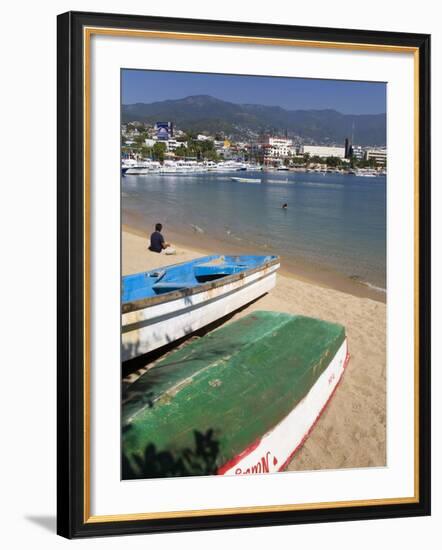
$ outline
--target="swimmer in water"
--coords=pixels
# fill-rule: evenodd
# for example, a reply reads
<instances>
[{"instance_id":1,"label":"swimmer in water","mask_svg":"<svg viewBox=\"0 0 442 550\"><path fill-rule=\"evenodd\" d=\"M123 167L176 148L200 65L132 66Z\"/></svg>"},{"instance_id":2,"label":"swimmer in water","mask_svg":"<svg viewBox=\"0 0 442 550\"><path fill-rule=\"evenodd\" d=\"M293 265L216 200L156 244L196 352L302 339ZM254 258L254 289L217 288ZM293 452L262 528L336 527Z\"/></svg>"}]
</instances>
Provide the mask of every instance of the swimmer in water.
<instances>
[{"instance_id":1,"label":"swimmer in water","mask_svg":"<svg viewBox=\"0 0 442 550\"><path fill-rule=\"evenodd\" d=\"M288 208L288 204L286 203L285 202L282 206L282 209L287 209Z\"/></svg>"}]
</instances>

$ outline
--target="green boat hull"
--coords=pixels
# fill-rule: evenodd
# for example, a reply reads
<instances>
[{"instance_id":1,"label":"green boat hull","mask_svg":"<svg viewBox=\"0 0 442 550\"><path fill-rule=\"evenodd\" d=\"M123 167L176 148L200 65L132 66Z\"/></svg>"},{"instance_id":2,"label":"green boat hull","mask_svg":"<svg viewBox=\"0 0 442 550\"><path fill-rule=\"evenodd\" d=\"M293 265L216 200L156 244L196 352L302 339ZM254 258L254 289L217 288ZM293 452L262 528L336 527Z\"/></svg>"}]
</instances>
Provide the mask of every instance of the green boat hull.
<instances>
[{"instance_id":1,"label":"green boat hull","mask_svg":"<svg viewBox=\"0 0 442 550\"><path fill-rule=\"evenodd\" d=\"M123 479L216 474L257 442L286 418L303 400L330 364L345 340L345 331L342 326L307 317L271 312L255 312L233 323L227 325L171 354L159 362L130 386L122 411L122 425Z\"/></svg>"}]
</instances>

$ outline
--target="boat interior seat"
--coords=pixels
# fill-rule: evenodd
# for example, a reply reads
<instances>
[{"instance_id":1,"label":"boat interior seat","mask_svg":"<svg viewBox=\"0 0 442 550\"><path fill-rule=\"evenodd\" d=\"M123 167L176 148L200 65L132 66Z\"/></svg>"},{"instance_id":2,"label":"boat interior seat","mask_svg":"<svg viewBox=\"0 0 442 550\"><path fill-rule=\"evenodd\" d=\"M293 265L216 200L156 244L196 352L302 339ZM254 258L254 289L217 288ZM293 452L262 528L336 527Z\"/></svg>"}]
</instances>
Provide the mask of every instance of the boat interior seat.
<instances>
[{"instance_id":1,"label":"boat interior seat","mask_svg":"<svg viewBox=\"0 0 442 550\"><path fill-rule=\"evenodd\" d=\"M244 270L245 265L225 262L216 265L202 264L195 266L194 271L196 277L215 276L217 275L220 276L230 275Z\"/></svg>"},{"instance_id":2,"label":"boat interior seat","mask_svg":"<svg viewBox=\"0 0 442 550\"><path fill-rule=\"evenodd\" d=\"M168 292L172 292L172 291L185 289L194 287L196 283L192 282L181 282L178 281L174 282L161 282L155 283L152 287L153 290L158 293Z\"/></svg>"},{"instance_id":3,"label":"boat interior seat","mask_svg":"<svg viewBox=\"0 0 442 550\"><path fill-rule=\"evenodd\" d=\"M147 274L148 276L156 279L156 283L153 284L155 284L161 280L164 276L166 274L166 270L157 270L159 271L150 272Z\"/></svg>"}]
</instances>

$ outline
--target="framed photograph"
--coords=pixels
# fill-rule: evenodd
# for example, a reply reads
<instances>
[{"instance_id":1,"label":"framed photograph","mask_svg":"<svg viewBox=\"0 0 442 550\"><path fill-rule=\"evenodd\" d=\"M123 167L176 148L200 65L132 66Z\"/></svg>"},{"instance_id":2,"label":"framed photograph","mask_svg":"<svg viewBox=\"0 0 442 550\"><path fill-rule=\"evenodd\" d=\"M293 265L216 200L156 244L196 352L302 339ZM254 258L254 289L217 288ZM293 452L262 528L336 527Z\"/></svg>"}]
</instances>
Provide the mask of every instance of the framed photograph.
<instances>
[{"instance_id":1,"label":"framed photograph","mask_svg":"<svg viewBox=\"0 0 442 550\"><path fill-rule=\"evenodd\" d=\"M430 43L429 35L71 12L58 16L58 533L67 538L426 515L430 513Z\"/></svg>"}]
</instances>

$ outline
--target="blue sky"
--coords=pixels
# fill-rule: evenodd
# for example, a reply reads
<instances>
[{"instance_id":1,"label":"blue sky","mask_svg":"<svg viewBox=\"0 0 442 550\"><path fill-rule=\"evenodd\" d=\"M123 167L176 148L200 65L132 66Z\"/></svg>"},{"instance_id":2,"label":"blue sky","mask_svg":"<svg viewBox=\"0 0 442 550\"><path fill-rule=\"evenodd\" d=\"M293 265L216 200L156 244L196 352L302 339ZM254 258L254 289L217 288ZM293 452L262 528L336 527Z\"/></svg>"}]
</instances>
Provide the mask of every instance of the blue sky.
<instances>
[{"instance_id":1,"label":"blue sky","mask_svg":"<svg viewBox=\"0 0 442 550\"><path fill-rule=\"evenodd\" d=\"M160 71L152 71L124 69L122 73L122 103L127 104L141 102L148 103L170 99L178 99L192 95L209 95L235 103L251 103L283 107L287 109L334 109L345 114L374 114L386 112L386 83L291 78L246 76Z\"/></svg>"}]
</instances>

